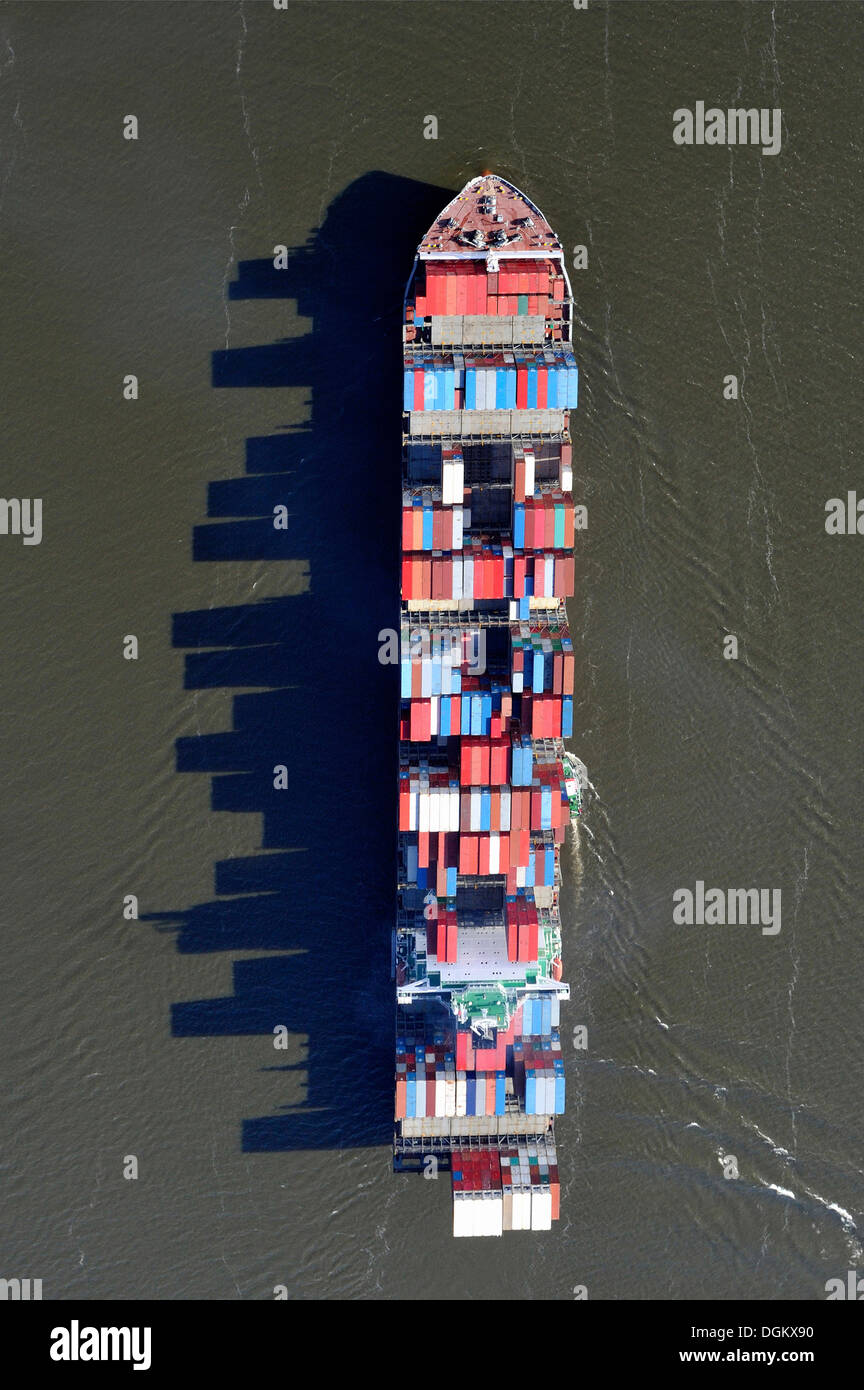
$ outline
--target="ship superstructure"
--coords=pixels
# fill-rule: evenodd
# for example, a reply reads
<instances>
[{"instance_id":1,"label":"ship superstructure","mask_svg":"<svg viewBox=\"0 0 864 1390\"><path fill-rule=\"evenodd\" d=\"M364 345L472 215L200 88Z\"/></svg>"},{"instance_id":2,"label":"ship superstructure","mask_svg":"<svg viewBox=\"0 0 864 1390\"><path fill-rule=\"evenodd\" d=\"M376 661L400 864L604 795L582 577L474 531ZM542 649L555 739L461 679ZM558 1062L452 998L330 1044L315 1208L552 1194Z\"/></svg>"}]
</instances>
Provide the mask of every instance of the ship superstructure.
<instances>
[{"instance_id":1,"label":"ship superstructure","mask_svg":"<svg viewBox=\"0 0 864 1390\"><path fill-rule=\"evenodd\" d=\"M488 173L473 180L449 203L421 241L406 293L404 320L398 900L395 946L397 1005L394 1161L396 1168L450 1168L453 1186L453 1233L458 1236L502 1234L505 1230L548 1229L559 1214L560 1192L554 1126L565 1105L565 1072L560 1037L560 1008L570 995L562 976L560 845L579 812L580 785L564 742L573 732L574 655L564 602L574 589L574 503L569 411L577 406L578 370L571 343L572 297L560 242L536 205L506 180Z\"/></svg>"}]
</instances>

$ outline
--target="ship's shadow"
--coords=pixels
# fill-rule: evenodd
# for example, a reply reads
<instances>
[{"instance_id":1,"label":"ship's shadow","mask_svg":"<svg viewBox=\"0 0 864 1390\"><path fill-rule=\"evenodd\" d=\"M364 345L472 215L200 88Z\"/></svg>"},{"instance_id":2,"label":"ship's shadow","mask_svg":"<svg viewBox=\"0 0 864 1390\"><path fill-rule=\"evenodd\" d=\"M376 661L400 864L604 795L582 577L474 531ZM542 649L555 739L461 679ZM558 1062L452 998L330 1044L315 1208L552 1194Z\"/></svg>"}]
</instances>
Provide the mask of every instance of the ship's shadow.
<instances>
[{"instance_id":1,"label":"ship's shadow","mask_svg":"<svg viewBox=\"0 0 864 1390\"><path fill-rule=\"evenodd\" d=\"M216 863L213 900L178 911L146 914L145 919L175 930L180 952L256 950L281 953L235 962L231 996L177 1003L171 1012L174 1036L261 1034L271 1036L278 1025L308 1038L308 1091L302 1106L286 1106L278 1100L279 1051L273 1052L274 1114L243 1119L242 1144L247 1152L386 1144L392 1134L393 996L389 962L395 879L396 671L378 662L378 632L398 625L399 470L401 383L399 342L401 301L414 245L452 192L379 172L361 177L333 202L322 227L277 270L270 259L240 262L231 299L293 298L313 327L303 337L212 354L213 387L307 387L312 411L306 428L246 440L245 476L209 484L207 523L193 530L195 561L309 559L310 589L305 595L173 615L173 643L186 649L185 688L235 688L232 730L178 739L177 771L210 774L213 810L262 816L261 853ZM288 507L288 529L273 528L273 507ZM288 790L274 788L274 767L288 769Z\"/></svg>"}]
</instances>

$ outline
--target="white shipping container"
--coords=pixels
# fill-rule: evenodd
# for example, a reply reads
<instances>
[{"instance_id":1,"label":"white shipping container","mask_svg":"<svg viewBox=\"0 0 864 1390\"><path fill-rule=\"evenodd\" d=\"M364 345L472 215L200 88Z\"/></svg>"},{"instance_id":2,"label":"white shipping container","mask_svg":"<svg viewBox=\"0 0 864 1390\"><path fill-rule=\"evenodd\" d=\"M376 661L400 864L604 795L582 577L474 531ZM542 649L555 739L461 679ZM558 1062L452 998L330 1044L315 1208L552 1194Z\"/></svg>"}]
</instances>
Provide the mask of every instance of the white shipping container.
<instances>
[{"instance_id":1,"label":"white shipping container","mask_svg":"<svg viewBox=\"0 0 864 1390\"><path fill-rule=\"evenodd\" d=\"M525 459L525 486L526 496L530 497L533 493L535 489L535 458L533 448L526 448L524 453Z\"/></svg>"},{"instance_id":2,"label":"white shipping container","mask_svg":"<svg viewBox=\"0 0 864 1390\"><path fill-rule=\"evenodd\" d=\"M452 501L452 462L445 459L442 462L442 505L449 505Z\"/></svg>"},{"instance_id":3,"label":"white shipping container","mask_svg":"<svg viewBox=\"0 0 864 1390\"><path fill-rule=\"evenodd\" d=\"M446 1114L445 1085L443 1073L436 1071L434 1084L435 1088L435 1099L434 1112L435 1116L443 1118Z\"/></svg>"},{"instance_id":4,"label":"white shipping container","mask_svg":"<svg viewBox=\"0 0 864 1390\"><path fill-rule=\"evenodd\" d=\"M456 1113L456 1081L454 1073L448 1073L445 1077L445 1115L448 1117L455 1117Z\"/></svg>"},{"instance_id":5,"label":"white shipping container","mask_svg":"<svg viewBox=\"0 0 864 1390\"><path fill-rule=\"evenodd\" d=\"M531 1197L530 1190L525 1190L521 1183L519 1189L514 1189L512 1207L512 1231L531 1230Z\"/></svg>"},{"instance_id":6,"label":"white shipping container","mask_svg":"<svg viewBox=\"0 0 864 1390\"><path fill-rule=\"evenodd\" d=\"M551 1191L547 1188L534 1188L531 1197L531 1230L551 1230L552 1220L552 1212Z\"/></svg>"},{"instance_id":7,"label":"white shipping container","mask_svg":"<svg viewBox=\"0 0 864 1390\"><path fill-rule=\"evenodd\" d=\"M492 1228L489 1234L499 1237L503 1234L503 1194L499 1191L494 1194L491 1202L492 1212L491 1218Z\"/></svg>"},{"instance_id":8,"label":"white shipping container","mask_svg":"<svg viewBox=\"0 0 864 1390\"><path fill-rule=\"evenodd\" d=\"M472 1222L471 1203L467 1193L459 1191L453 1191L453 1237L467 1237L473 1235Z\"/></svg>"},{"instance_id":9,"label":"white shipping container","mask_svg":"<svg viewBox=\"0 0 864 1390\"><path fill-rule=\"evenodd\" d=\"M490 832L489 841L489 874L498 874L500 861L500 837L498 833L494 832Z\"/></svg>"}]
</instances>

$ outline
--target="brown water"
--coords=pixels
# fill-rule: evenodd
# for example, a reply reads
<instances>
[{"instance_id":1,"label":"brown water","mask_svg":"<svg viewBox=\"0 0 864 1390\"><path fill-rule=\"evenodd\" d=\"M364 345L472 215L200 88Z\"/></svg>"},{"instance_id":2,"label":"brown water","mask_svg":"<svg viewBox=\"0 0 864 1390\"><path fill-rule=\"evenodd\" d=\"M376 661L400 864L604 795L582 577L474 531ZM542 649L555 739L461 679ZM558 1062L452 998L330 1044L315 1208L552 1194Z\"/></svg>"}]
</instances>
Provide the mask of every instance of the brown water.
<instances>
[{"instance_id":1,"label":"brown water","mask_svg":"<svg viewBox=\"0 0 864 1390\"><path fill-rule=\"evenodd\" d=\"M45 1298L267 1299L280 1283L296 1298L531 1298L660 1299L815 1298L862 1258L860 735L862 539L825 535L824 502L860 485L863 11L858 5L592 3L294 3L288 12L247 4L7 4L0 12L0 246L4 494L44 499L42 544L1 535L2 623L4 1204L0 1276L43 1278ZM567 246L586 244L589 268L573 273L582 394L573 422L578 493L589 509L571 612L579 664L575 747L593 786L565 882L566 964L573 995L565 1025L588 1024L588 1051L569 1054L569 1111L559 1127L564 1217L552 1234L456 1243L449 1236L449 1187L389 1172L394 680L376 661L377 633L396 616L400 294L419 232L455 188L486 166L512 179L542 207ZM698 102L783 109L783 150L674 146L671 112ZM672 892L696 883L781 889L783 929L672 925ZM292 252L282 279L263 265L280 243ZM266 521L279 500L292 512L285 534ZM123 920L124 894L139 896L141 920ZM274 764L289 767L289 791L272 790ZM125 374L139 376L139 400L121 398ZM722 399L726 374L739 376L740 399ZM738 636L738 660L723 660L724 633ZM125 115L138 115L139 140L122 139ZM138 636L138 661L123 660L124 635ZM277 1025L289 1028L288 1051L272 1047Z\"/></svg>"}]
</instances>

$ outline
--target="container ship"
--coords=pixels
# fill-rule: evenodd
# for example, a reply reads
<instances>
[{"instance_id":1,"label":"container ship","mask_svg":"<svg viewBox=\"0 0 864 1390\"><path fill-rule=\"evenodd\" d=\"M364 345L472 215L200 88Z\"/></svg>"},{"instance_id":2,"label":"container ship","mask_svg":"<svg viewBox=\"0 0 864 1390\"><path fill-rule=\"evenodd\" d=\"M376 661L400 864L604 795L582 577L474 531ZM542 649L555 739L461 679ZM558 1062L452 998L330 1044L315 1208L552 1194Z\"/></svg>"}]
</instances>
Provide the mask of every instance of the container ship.
<instances>
[{"instance_id":1,"label":"container ship","mask_svg":"<svg viewBox=\"0 0 864 1390\"><path fill-rule=\"evenodd\" d=\"M511 183L489 173L470 181L443 210L419 245L406 292L403 319L403 437L397 909L393 945L396 1009L394 1168L452 1175L454 1237L489 1236L517 1230L549 1230L561 1211L555 1119L565 1108L565 1071L560 1034L560 1008L570 995L563 977L559 902L561 845L580 812L580 766L564 747L573 730L574 655L564 600L574 591L574 500L569 411L577 406L578 370L572 347L572 295L561 244L539 209Z\"/></svg>"}]
</instances>

